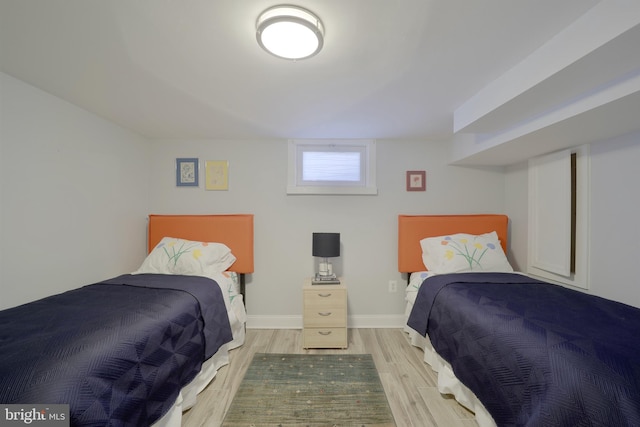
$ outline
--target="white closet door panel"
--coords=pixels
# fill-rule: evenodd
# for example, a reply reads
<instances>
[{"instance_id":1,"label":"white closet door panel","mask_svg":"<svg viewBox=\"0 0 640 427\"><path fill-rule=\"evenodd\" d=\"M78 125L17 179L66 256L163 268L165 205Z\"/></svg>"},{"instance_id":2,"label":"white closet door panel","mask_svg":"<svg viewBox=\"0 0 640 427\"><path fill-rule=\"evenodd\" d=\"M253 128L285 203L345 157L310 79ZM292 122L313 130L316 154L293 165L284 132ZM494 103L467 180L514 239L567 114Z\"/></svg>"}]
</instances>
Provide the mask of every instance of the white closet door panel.
<instances>
[{"instance_id":1,"label":"white closet door panel","mask_svg":"<svg viewBox=\"0 0 640 427\"><path fill-rule=\"evenodd\" d=\"M530 259L531 266L563 276L570 276L571 234L571 150L566 150L530 160L529 169L529 219Z\"/></svg>"}]
</instances>

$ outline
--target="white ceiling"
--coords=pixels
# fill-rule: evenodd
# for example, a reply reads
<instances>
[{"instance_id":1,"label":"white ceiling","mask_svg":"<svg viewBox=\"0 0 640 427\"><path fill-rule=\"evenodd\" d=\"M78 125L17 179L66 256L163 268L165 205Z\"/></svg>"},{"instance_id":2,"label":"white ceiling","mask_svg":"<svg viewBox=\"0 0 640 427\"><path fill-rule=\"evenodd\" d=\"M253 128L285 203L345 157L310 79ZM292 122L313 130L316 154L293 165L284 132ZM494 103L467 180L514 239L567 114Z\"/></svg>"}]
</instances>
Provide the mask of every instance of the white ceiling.
<instances>
[{"instance_id":1,"label":"white ceiling","mask_svg":"<svg viewBox=\"0 0 640 427\"><path fill-rule=\"evenodd\" d=\"M311 10L319 16L326 27L325 48L314 58L296 62L279 59L261 51L255 40L255 20L262 11L279 2L261 0L0 0L0 70L149 138L271 139L276 138L351 138L451 140L454 132L454 112L482 89L515 66L596 5L599 0L299 0L294 3Z\"/></svg>"}]
</instances>

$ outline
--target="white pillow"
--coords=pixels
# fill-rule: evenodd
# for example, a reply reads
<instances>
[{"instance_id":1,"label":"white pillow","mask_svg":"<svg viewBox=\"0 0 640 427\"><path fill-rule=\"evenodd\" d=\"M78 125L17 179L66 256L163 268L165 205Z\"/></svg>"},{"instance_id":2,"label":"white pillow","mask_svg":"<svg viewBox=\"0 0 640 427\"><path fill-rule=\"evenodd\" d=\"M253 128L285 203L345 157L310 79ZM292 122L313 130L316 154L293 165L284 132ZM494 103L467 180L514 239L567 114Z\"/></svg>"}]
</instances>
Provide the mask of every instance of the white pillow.
<instances>
[{"instance_id":1,"label":"white pillow","mask_svg":"<svg viewBox=\"0 0 640 427\"><path fill-rule=\"evenodd\" d=\"M424 265L429 271L440 274L448 273L476 271L505 272L514 272L506 257L495 231L484 235L456 234L422 239L420 242L422 250L422 257Z\"/></svg>"},{"instance_id":2,"label":"white pillow","mask_svg":"<svg viewBox=\"0 0 640 427\"><path fill-rule=\"evenodd\" d=\"M236 260L229 247L221 243L192 241L169 237L164 237L146 258L141 266L134 274L152 273L161 274L177 274L207 276L212 273L226 271Z\"/></svg>"}]
</instances>

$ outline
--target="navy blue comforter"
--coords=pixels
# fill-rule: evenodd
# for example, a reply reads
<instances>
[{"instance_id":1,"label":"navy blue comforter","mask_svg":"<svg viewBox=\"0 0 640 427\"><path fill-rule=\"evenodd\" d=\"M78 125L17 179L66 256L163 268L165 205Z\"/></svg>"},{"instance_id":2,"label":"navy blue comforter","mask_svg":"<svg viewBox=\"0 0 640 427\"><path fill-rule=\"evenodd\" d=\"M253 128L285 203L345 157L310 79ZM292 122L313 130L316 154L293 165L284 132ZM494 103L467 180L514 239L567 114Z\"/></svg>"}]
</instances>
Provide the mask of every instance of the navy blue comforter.
<instances>
[{"instance_id":1,"label":"navy blue comforter","mask_svg":"<svg viewBox=\"0 0 640 427\"><path fill-rule=\"evenodd\" d=\"M167 412L174 402L181 388L192 380L199 371L203 362L210 357L224 344L233 339L222 294L215 281L201 277L146 274L142 275L126 275L50 297L0 312L0 403L70 404L71 426L143 426L152 424Z\"/></svg>"},{"instance_id":2,"label":"navy blue comforter","mask_svg":"<svg viewBox=\"0 0 640 427\"><path fill-rule=\"evenodd\" d=\"M480 400L499 426L640 426L640 309L516 274L504 273L462 273L432 276L422 284L407 324L422 335L428 334L434 349L451 364L455 374Z\"/></svg>"}]
</instances>

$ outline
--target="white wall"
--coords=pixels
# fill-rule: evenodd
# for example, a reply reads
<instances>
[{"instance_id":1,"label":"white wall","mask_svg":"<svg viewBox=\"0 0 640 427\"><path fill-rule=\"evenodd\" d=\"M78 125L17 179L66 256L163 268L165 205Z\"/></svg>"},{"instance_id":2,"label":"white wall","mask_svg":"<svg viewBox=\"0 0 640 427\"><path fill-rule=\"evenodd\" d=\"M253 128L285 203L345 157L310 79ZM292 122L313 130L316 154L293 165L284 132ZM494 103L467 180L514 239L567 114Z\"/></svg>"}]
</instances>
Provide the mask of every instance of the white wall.
<instances>
[{"instance_id":1,"label":"white wall","mask_svg":"<svg viewBox=\"0 0 640 427\"><path fill-rule=\"evenodd\" d=\"M377 141L377 179L379 194L375 196L330 196L286 195L287 171L287 140L250 141L190 140L153 140L150 200L150 213L255 213L255 273L250 277L247 287L249 326L300 326L303 279L312 275L314 270L311 243L312 231L341 232L342 257L334 269L343 276L348 287L349 313L352 324L372 326L390 322L399 325L404 306L404 285L407 281L397 272L397 214L498 213L503 212L504 180L502 172L447 166L448 145L441 142L427 143L423 141ZM205 175L201 173L201 188L175 187L175 161L176 157L199 157L202 169L205 160L229 160L229 191L204 191L202 183ZM427 170L427 192L405 192L405 170ZM398 280L398 293L387 293L389 279Z\"/></svg>"},{"instance_id":2,"label":"white wall","mask_svg":"<svg viewBox=\"0 0 640 427\"><path fill-rule=\"evenodd\" d=\"M527 244L528 238L528 162L522 162L517 164L509 166L505 169L505 207L504 212L509 218L509 238L507 254L510 262L515 270L520 271L526 271L527 265L528 248Z\"/></svg>"},{"instance_id":3,"label":"white wall","mask_svg":"<svg viewBox=\"0 0 640 427\"><path fill-rule=\"evenodd\" d=\"M296 326L301 319L301 280L314 272L310 233L317 231L341 232L343 255L335 267L348 283L351 322L362 326L399 321L403 309L403 279L396 269L397 214L422 214L503 212L510 216L509 258L516 269L525 269L527 257L527 166L526 161L497 171L446 166L449 148L443 142L378 140L378 196L286 196L287 143L283 140L243 141L150 141L0 72L0 308L8 307L136 269L145 255L147 213L255 213L256 270L247 283L248 309L255 326ZM591 145L591 293L640 307L640 293L635 266L640 249L640 200L637 196L640 133ZM230 191L175 187L175 157L230 161ZM427 170L427 192L405 192L405 170ZM399 293L387 293L388 280L399 280Z\"/></svg>"},{"instance_id":4,"label":"white wall","mask_svg":"<svg viewBox=\"0 0 640 427\"><path fill-rule=\"evenodd\" d=\"M589 265L590 285L589 293L640 307L640 284L637 271L640 250L640 200L638 187L640 180L638 169L640 162L640 133L591 144L590 244L590 261ZM506 174L505 211L510 217L512 225L510 255L520 269L525 270L527 258L527 162L507 167Z\"/></svg>"},{"instance_id":5,"label":"white wall","mask_svg":"<svg viewBox=\"0 0 640 427\"><path fill-rule=\"evenodd\" d=\"M348 283L351 322L372 326L401 321L404 306L403 279L397 271L397 214L502 212L505 180L500 172L446 166L448 151L447 143L416 141L378 141L378 196L286 196L287 141L283 140L249 141L150 141L0 72L0 179L0 308L5 308L137 269L145 255L147 213L225 213L246 212L255 214L256 272L248 278L248 310L254 321L286 326L299 326L301 311L301 283L314 272L310 235L315 231L341 232L343 255L335 267ZM175 157L230 161L230 191L206 191L201 188L179 188L175 186ZM427 192L405 192L405 170L427 170ZM391 294L386 291L390 279L399 281L399 292Z\"/></svg>"},{"instance_id":6,"label":"white wall","mask_svg":"<svg viewBox=\"0 0 640 427\"><path fill-rule=\"evenodd\" d=\"M0 72L0 308L8 307L136 269L145 255L147 213L255 213L256 270L247 283L248 309L255 326L297 326L301 318L301 280L313 273L313 258L310 253L312 231L341 232L343 255L335 267L349 285L349 306L352 325L390 324L402 318L404 281L396 267L397 214L503 212L510 216L509 258L516 269L525 269L527 256L527 162L509 166L504 172L447 166L447 143L416 141L378 141L378 196L286 196L287 143L283 140L243 141L150 141ZM640 200L637 196L640 133L591 145L591 283L589 292L640 307L640 293L635 266L640 249ZM230 161L230 191L175 187L175 157ZM405 192L405 170L427 170L427 192ZM399 293L387 293L388 280L399 280Z\"/></svg>"},{"instance_id":7,"label":"white wall","mask_svg":"<svg viewBox=\"0 0 640 427\"><path fill-rule=\"evenodd\" d=\"M591 145L591 229L590 276L592 293L632 305L640 307L640 281L638 273L640 250L640 173L638 167L640 163L640 133L599 143Z\"/></svg>"},{"instance_id":8,"label":"white wall","mask_svg":"<svg viewBox=\"0 0 640 427\"><path fill-rule=\"evenodd\" d=\"M148 199L149 142L139 136L0 72L0 308L6 308L133 270L144 256Z\"/></svg>"}]
</instances>

